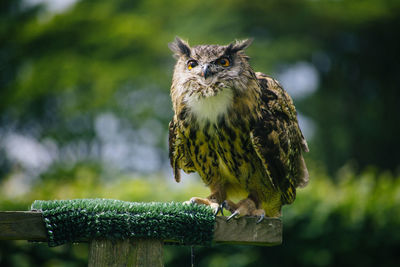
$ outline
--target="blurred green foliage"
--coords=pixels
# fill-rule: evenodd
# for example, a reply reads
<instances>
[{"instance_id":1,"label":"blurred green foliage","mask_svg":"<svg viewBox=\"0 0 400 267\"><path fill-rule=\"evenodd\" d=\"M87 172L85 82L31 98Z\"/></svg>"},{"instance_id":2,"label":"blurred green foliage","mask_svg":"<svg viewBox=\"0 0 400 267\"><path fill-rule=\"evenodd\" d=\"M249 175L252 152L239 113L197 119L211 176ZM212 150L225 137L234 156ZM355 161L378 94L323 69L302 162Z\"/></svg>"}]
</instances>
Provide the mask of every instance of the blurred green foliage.
<instances>
[{"instance_id":1,"label":"blurred green foliage","mask_svg":"<svg viewBox=\"0 0 400 267\"><path fill-rule=\"evenodd\" d=\"M243 1L219 1L216 7L214 1L191 2L183 1L80 1L60 14L51 15L39 7L22 4L29 2L5 0L2 4L0 58L1 69L0 88L0 134L20 133L41 142L51 140L62 153L76 143L81 152L73 158L79 161L92 157L101 158L101 152L82 151L82 146L102 148L101 130L95 128L96 119L104 113L110 113L120 120L124 131L146 129L160 135L149 145L160 147L165 153L166 127L172 113L168 94L174 61L166 45L177 35L189 39L190 43L227 43L236 38L255 37L255 42L248 50L254 69L279 77L298 63L305 63L315 76L305 76L288 84L287 89L293 93L298 110L316 126L312 132L310 157L325 165L331 174L339 167L351 160L362 170L365 166L372 165L396 171L399 166L396 154L400 147L400 143L392 141L392 137L400 134L400 119L397 108L400 100L398 55L399 39L398 35L400 2L387 0L343 1ZM316 79L316 91L308 94L296 93L296 85L309 82L312 77ZM5 171L15 163L6 157L0 163ZM63 162L68 161L59 154L57 158ZM158 151L164 160L167 154ZM0 147L0 154L6 154Z\"/></svg>"},{"instance_id":2,"label":"blurred green foliage","mask_svg":"<svg viewBox=\"0 0 400 267\"><path fill-rule=\"evenodd\" d=\"M276 76L294 98L312 151L306 156L311 172L311 184L300 192L297 201L284 209L284 244L278 247L266 248L239 246L216 246L212 248L196 248L196 262L201 266L359 266L394 266L400 261L394 248L400 246L399 219L400 186L398 157L400 128L399 52L400 2L395 0L362 0L342 1L313 0L250 1L242 0L200 1L122 0L106 1L82 0L61 11L48 11L45 5L31 0L3 0L0 4L0 210L28 209L34 199L113 198L130 201L182 201L195 195L204 196L209 192L196 177L184 177L182 184L174 184L167 158L167 126L172 114L169 91L174 61L166 45L177 35L193 44L208 43L226 44L237 38L255 37L255 41L247 51L254 69ZM86 266L87 246L83 244L48 249L45 245L22 242L0 242L0 266ZM190 249L183 247L168 247L164 255L167 266L190 265Z\"/></svg>"}]
</instances>

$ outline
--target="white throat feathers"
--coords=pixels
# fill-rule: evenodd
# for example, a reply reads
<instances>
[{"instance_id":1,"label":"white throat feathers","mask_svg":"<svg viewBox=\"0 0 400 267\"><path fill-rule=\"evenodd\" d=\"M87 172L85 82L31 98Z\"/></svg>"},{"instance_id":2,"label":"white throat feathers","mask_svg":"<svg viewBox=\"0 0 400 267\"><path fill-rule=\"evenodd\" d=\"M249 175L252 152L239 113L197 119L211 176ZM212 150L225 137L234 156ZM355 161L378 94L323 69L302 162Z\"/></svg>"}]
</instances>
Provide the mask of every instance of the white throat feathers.
<instances>
[{"instance_id":1,"label":"white throat feathers","mask_svg":"<svg viewBox=\"0 0 400 267\"><path fill-rule=\"evenodd\" d=\"M233 99L234 97L232 89L228 88L224 88L215 95L205 96L200 96L197 94L186 95L184 99L185 102L189 108L190 111L200 124L204 124L208 122L212 124L216 124L219 117L227 113L230 108L233 104Z\"/></svg>"}]
</instances>

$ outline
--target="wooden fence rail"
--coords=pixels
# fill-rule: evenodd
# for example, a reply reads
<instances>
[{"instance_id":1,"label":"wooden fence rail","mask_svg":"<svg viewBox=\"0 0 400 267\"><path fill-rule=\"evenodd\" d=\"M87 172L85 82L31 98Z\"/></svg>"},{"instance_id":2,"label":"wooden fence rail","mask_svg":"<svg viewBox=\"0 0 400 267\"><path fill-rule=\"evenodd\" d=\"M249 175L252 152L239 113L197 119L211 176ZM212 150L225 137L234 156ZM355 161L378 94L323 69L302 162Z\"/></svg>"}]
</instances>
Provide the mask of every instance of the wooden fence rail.
<instances>
[{"instance_id":1,"label":"wooden fence rail","mask_svg":"<svg viewBox=\"0 0 400 267\"><path fill-rule=\"evenodd\" d=\"M163 246L165 241L172 242L178 242L174 240L163 240L139 239L131 239L115 241L98 239L92 240L81 240L81 242L89 242L89 266L155 266L153 267L163 266ZM256 225L256 218L244 217L237 219L233 219L227 222L225 217L221 216L217 216L215 226L213 243L219 243L266 246L272 246L282 244L282 223L280 219L274 218L266 218L260 223ZM27 240L32 241L47 242L47 236L41 213L30 211L0 211L0 240Z\"/></svg>"}]
</instances>

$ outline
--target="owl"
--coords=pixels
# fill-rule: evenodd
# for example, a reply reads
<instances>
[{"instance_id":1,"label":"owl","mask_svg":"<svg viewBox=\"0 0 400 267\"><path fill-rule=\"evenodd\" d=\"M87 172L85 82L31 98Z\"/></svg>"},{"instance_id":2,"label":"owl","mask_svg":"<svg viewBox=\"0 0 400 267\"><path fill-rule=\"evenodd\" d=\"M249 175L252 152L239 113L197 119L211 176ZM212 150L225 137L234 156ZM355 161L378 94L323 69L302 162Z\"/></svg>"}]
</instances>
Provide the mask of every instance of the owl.
<instances>
[{"instance_id":1,"label":"owl","mask_svg":"<svg viewBox=\"0 0 400 267\"><path fill-rule=\"evenodd\" d=\"M251 44L251 40L234 41L228 45L201 45L190 47L188 43L177 37L169 46L177 60L174 70L171 89L171 93L174 115L169 125L169 156L175 180L180 181L180 169L187 173L197 172L210 191L210 195L206 198L194 197L190 199L190 203L210 205L217 214L225 209L232 213L227 219L244 216L258 216L258 223L265 217L281 217L281 206L294 202L296 195L296 188L307 185L309 177L303 155L308 149L306 141L299 127L296 111L292 99L276 80L260 72L254 72L244 51Z\"/></svg>"}]
</instances>

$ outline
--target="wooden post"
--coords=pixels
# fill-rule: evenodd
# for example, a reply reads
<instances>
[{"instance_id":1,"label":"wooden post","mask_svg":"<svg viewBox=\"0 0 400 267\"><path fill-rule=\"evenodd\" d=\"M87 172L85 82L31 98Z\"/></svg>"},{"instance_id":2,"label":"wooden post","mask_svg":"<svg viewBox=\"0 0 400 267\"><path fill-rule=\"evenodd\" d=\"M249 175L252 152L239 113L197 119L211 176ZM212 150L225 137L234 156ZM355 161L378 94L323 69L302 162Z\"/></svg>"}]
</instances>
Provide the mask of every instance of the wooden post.
<instances>
[{"instance_id":1,"label":"wooden post","mask_svg":"<svg viewBox=\"0 0 400 267\"><path fill-rule=\"evenodd\" d=\"M97 239L90 241L89 250L89 258L88 267L133 267L150 266L159 267L163 266L163 242L159 240L145 239L107 240Z\"/></svg>"}]
</instances>

